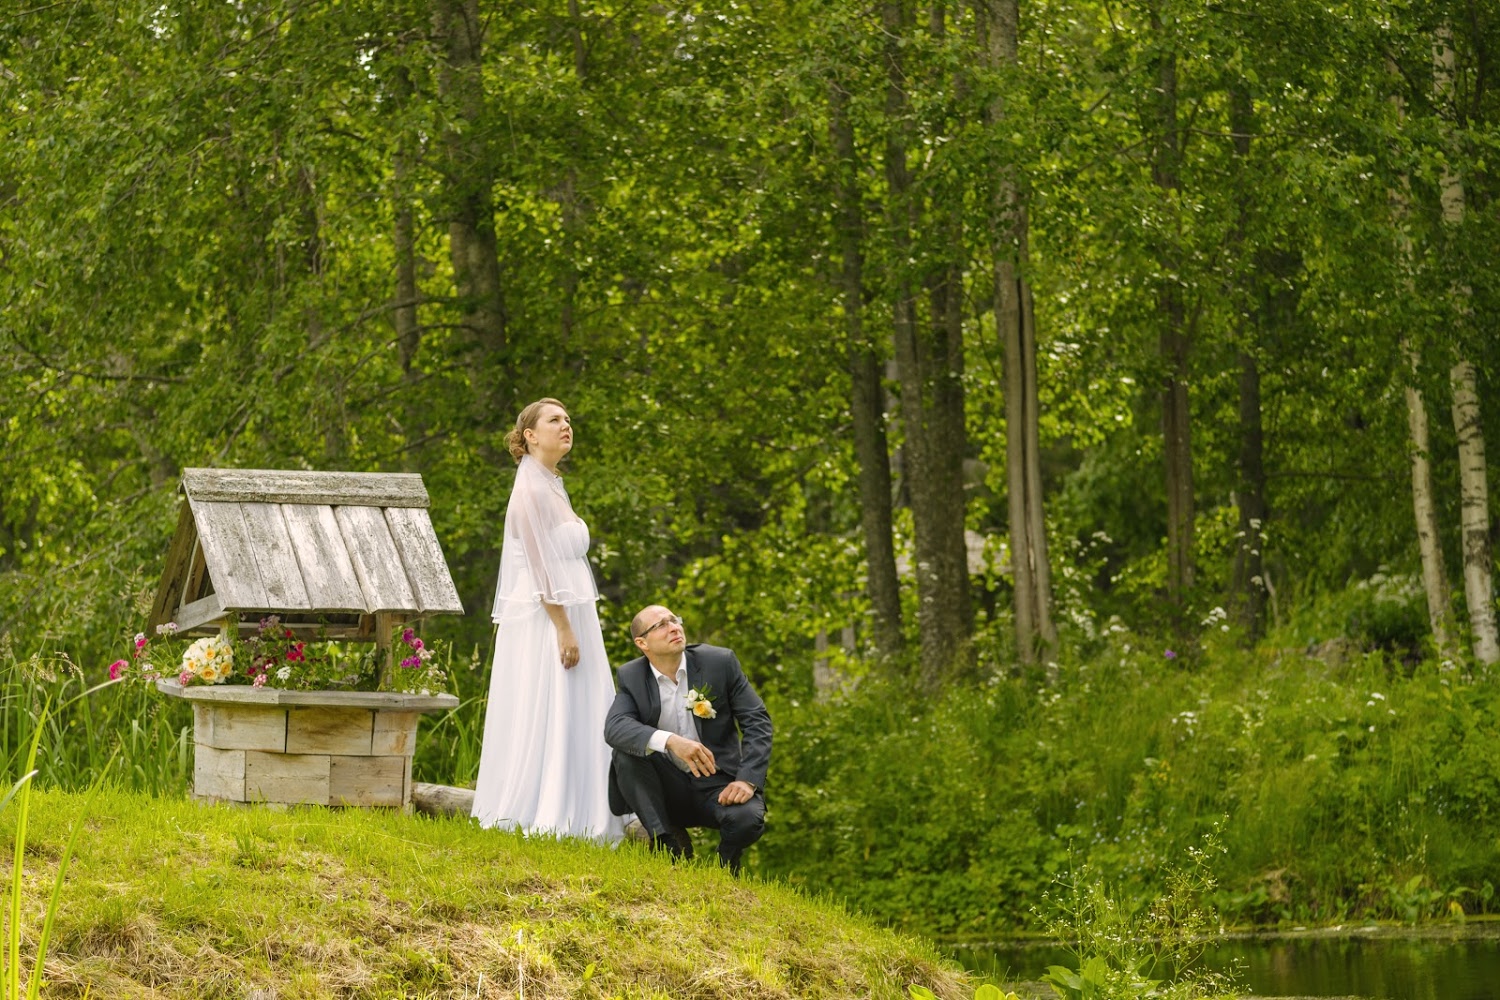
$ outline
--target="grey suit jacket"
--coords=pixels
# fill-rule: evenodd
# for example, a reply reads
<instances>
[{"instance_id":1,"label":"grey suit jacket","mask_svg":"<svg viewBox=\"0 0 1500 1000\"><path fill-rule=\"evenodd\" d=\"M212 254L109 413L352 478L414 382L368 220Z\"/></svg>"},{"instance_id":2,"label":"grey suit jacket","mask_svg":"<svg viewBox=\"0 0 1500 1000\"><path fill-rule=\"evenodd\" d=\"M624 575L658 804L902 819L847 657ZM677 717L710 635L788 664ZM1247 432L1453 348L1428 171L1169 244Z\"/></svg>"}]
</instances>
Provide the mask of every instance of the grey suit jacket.
<instances>
[{"instance_id":1,"label":"grey suit jacket","mask_svg":"<svg viewBox=\"0 0 1500 1000\"><path fill-rule=\"evenodd\" d=\"M699 691L707 690L717 716L709 720L693 716L700 741L714 754L718 775L691 779L711 786L725 784L727 780L744 780L759 789L763 787L770 760L773 727L765 705L748 681L735 654L726 648L692 643L685 648L688 686ZM650 663L643 655L618 668L618 692L605 720L605 741L617 752L643 756L651 752L647 743L657 728L661 710L660 693ZM611 765L609 788L611 810L620 815L630 810L619 791Z\"/></svg>"}]
</instances>

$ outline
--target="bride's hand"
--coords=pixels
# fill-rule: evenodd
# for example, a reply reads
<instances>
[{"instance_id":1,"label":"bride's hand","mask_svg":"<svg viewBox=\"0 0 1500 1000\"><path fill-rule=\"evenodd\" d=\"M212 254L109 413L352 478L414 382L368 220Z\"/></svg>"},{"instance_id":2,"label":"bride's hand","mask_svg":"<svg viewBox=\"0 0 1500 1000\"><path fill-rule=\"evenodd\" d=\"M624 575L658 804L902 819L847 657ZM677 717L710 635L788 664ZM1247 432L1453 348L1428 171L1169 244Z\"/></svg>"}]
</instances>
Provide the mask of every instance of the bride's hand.
<instances>
[{"instance_id":1,"label":"bride's hand","mask_svg":"<svg viewBox=\"0 0 1500 1000\"><path fill-rule=\"evenodd\" d=\"M571 625L564 624L557 627L559 649L562 666L566 669L570 669L578 664L580 657L580 647L573 631Z\"/></svg>"}]
</instances>

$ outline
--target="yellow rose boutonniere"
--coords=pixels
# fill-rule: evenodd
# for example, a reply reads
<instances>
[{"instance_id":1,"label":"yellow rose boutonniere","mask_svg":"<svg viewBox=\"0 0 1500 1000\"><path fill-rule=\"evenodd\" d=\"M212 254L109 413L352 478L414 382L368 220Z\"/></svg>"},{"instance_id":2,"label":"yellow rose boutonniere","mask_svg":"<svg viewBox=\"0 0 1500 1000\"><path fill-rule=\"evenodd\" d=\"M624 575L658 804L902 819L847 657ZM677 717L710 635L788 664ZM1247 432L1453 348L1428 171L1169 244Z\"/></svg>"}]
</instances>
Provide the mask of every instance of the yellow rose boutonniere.
<instances>
[{"instance_id":1,"label":"yellow rose boutonniere","mask_svg":"<svg viewBox=\"0 0 1500 1000\"><path fill-rule=\"evenodd\" d=\"M710 691L707 687L700 689L690 689L687 695L687 703L693 715L701 719L714 719L717 713L712 704Z\"/></svg>"}]
</instances>

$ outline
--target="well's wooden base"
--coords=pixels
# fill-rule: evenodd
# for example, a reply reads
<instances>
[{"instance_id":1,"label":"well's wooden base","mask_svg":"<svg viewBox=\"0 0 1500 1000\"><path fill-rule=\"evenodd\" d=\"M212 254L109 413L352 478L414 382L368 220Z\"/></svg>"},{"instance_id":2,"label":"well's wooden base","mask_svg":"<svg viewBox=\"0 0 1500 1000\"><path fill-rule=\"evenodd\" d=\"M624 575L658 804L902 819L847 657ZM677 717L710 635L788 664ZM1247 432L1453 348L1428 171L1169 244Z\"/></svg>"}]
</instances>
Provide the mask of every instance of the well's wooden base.
<instances>
[{"instance_id":1,"label":"well's wooden base","mask_svg":"<svg viewBox=\"0 0 1500 1000\"><path fill-rule=\"evenodd\" d=\"M411 764L421 712L455 708L458 700L451 695L422 696L359 692L296 692L238 687L184 687L163 680L156 685L163 693L193 701L195 746L194 795L201 800L251 803L410 808L412 790Z\"/></svg>"}]
</instances>

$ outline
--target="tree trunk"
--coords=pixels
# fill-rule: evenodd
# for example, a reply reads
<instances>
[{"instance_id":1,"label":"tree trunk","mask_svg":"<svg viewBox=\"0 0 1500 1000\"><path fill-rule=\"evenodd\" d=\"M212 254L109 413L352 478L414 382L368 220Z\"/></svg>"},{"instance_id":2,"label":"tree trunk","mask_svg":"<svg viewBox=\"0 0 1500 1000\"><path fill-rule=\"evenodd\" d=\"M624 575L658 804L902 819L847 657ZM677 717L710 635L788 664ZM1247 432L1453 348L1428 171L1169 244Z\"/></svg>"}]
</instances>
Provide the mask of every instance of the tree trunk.
<instances>
[{"instance_id":1,"label":"tree trunk","mask_svg":"<svg viewBox=\"0 0 1500 1000\"><path fill-rule=\"evenodd\" d=\"M1430 628L1439 659L1455 663L1459 655L1449 611L1449 592L1436 515L1430 463L1429 424L1424 398L1419 386L1420 352L1408 336L1402 336L1401 351L1410 374L1404 391L1411 447L1410 454L1414 520L1419 549L1423 586L1429 617ZM1391 193L1392 214L1398 241L1398 253L1404 274L1403 292L1408 299L1416 296L1413 277L1414 256L1410 238L1406 231L1410 213L1409 180L1403 175L1397 189ZM1398 122L1404 121L1404 110L1400 96L1392 96ZM1388 60L1388 69L1394 77L1398 70Z\"/></svg>"},{"instance_id":2,"label":"tree trunk","mask_svg":"<svg viewBox=\"0 0 1500 1000\"><path fill-rule=\"evenodd\" d=\"M960 464L963 452L962 421L957 439L942 435L953 430L950 422L953 391L958 390L961 410L961 381L938 386L951 378L953 351L945 321L944 333L925 336L919 331L911 272L913 207L907 158L908 140L906 77L901 46L910 22L904 0L887 0L882 6L887 78L885 167L889 196L888 215L894 261L893 339L901 391L901 409L904 432L904 473L913 511L922 681L930 691L939 686L962 655L968 635L966 560L957 574L951 566L953 533L963 546L963 521L949 521L955 500L962 511L961 480L957 497L941 495L948 488L943 465L955 450Z\"/></svg>"},{"instance_id":3,"label":"tree trunk","mask_svg":"<svg viewBox=\"0 0 1500 1000\"><path fill-rule=\"evenodd\" d=\"M1033 301L1025 270L1029 257L1028 216L1013 169L1002 164L996 178L992 208L991 241L997 334L1004 350L1004 367L1008 509L1017 647L1022 663L1034 663L1040 651L1050 652L1057 640L1051 613L1050 575L1041 485L1035 331ZM1015 68L1019 59L1019 8L1017 0L986 0L975 10L984 27L985 42L983 55L992 70ZM989 125L996 128L1005 116L1003 99L996 97L988 110Z\"/></svg>"},{"instance_id":4,"label":"tree trunk","mask_svg":"<svg viewBox=\"0 0 1500 1000\"><path fill-rule=\"evenodd\" d=\"M1239 442L1237 503L1239 544L1236 551L1232 581L1237 623L1243 631L1245 643L1253 645L1263 634L1266 599L1263 534L1268 511L1264 465L1264 438L1259 369L1255 348L1259 331L1269 318L1271 297L1257 289L1241 289L1256 305L1241 311L1239 365ZM1233 142L1239 164L1240 189L1237 226L1233 238L1242 258L1248 251L1245 245L1249 223L1250 197L1243 183L1250 173L1249 156L1254 121L1253 102L1248 86L1241 82L1230 95Z\"/></svg>"},{"instance_id":5,"label":"tree trunk","mask_svg":"<svg viewBox=\"0 0 1500 1000\"><path fill-rule=\"evenodd\" d=\"M1411 373L1411 379L1405 389L1409 430L1411 439L1411 463L1413 506L1421 560L1423 582L1432 633L1440 657L1446 660L1456 660L1457 648L1449 612L1449 593L1437 522L1429 456L1429 424L1423 396L1416 384L1419 356L1409 340L1403 340L1403 348Z\"/></svg>"},{"instance_id":6,"label":"tree trunk","mask_svg":"<svg viewBox=\"0 0 1500 1000\"><path fill-rule=\"evenodd\" d=\"M440 93L456 122L444 134L450 253L458 295L461 324L481 362L504 351L506 334L493 205L493 166L485 135L485 98L482 74L483 25L476 0L437 0L435 7L436 33L444 55L438 76Z\"/></svg>"},{"instance_id":7,"label":"tree trunk","mask_svg":"<svg viewBox=\"0 0 1500 1000\"><path fill-rule=\"evenodd\" d=\"M1180 612L1194 577L1194 513L1190 414L1188 393L1189 341L1181 288L1173 279L1179 270L1175 250L1164 244L1160 251L1160 267L1165 276L1157 294L1160 327L1159 350L1165 369L1160 393L1167 506L1167 588L1169 601ZM1177 78L1175 54L1162 36L1165 32L1158 12L1152 11L1152 30L1163 43L1158 65L1157 112L1153 180L1174 207L1180 184L1181 140L1177 118Z\"/></svg>"},{"instance_id":8,"label":"tree trunk","mask_svg":"<svg viewBox=\"0 0 1500 1000\"><path fill-rule=\"evenodd\" d=\"M1458 440L1461 495L1462 552L1464 587L1475 659L1486 667L1500 660L1500 637L1497 632L1492 583L1487 478L1482 425L1474 366L1462 357L1449 372L1453 395L1452 416ZM1434 95L1440 115L1452 114L1455 62L1450 26L1444 22L1437 29L1434 45ZM1461 176L1454 170L1445 170L1441 183L1441 205L1445 230L1460 227L1465 218L1465 192ZM1471 289L1457 284L1451 291L1461 323L1472 322ZM1452 151L1451 123L1445 121L1445 130Z\"/></svg>"},{"instance_id":9,"label":"tree trunk","mask_svg":"<svg viewBox=\"0 0 1500 1000\"><path fill-rule=\"evenodd\" d=\"M880 358L863 330L864 283L863 272L863 244L864 224L854 131L848 115L848 95L836 82L830 85L830 132L836 159L836 199L839 209L838 236L842 259L841 280L851 382L851 407L863 536L866 550L866 591L871 602L873 643L877 659L888 664L901 655L904 645L899 587L894 554L891 473L885 422Z\"/></svg>"}]
</instances>

